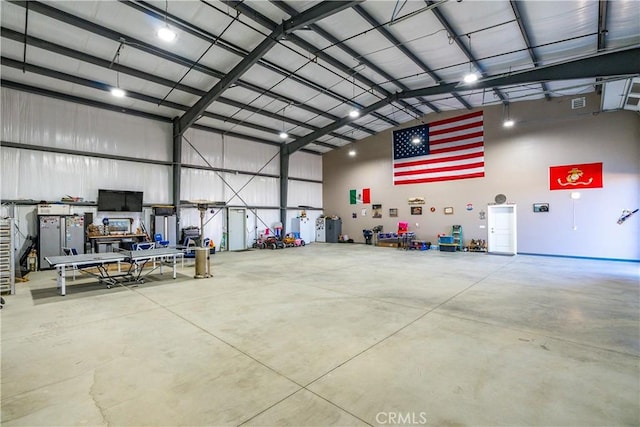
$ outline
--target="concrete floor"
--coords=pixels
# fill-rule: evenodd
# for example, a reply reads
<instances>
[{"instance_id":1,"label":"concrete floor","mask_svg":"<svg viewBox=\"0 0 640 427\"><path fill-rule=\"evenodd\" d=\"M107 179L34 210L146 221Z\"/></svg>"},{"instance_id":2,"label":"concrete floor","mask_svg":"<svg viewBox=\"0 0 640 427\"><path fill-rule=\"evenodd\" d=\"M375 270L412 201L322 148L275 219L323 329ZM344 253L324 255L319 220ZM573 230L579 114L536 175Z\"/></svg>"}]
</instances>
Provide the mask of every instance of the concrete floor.
<instances>
[{"instance_id":1,"label":"concrete floor","mask_svg":"<svg viewBox=\"0 0 640 427\"><path fill-rule=\"evenodd\" d=\"M640 319L639 264L633 263L525 256L507 257L473 253L415 252L361 245L315 243L307 247L217 254L212 259L214 278L193 280L194 266L186 266L175 281L166 273L136 288L104 288L89 279L69 281L66 297L56 295L54 271L31 273L1 311L2 329L2 424L38 426L69 425L153 426L196 425L319 425L541 426L640 425Z\"/></svg>"}]
</instances>

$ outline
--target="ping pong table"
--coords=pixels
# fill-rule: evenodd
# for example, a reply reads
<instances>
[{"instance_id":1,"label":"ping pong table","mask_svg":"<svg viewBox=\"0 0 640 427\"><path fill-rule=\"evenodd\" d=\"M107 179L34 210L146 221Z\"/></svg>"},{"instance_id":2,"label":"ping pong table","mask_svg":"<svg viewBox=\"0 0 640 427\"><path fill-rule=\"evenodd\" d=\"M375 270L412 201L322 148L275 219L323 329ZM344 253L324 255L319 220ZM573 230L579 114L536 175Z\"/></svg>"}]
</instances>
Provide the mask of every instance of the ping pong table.
<instances>
[{"instance_id":1,"label":"ping pong table","mask_svg":"<svg viewBox=\"0 0 640 427\"><path fill-rule=\"evenodd\" d=\"M176 278L177 257L183 257L184 251L173 248L157 248L145 250L110 252L106 253L86 254L44 257L46 261L58 271L57 284L62 296L66 295L66 275L67 269L74 268L98 278L99 282L106 284L108 289L112 286L130 283L143 283L144 279L142 275L144 266L150 261L154 263L154 267L147 274L158 268L155 264L159 261L160 274L165 261L170 261L173 267L173 279ZM118 264L118 273L111 273L108 267L112 264ZM129 264L125 272L122 268L122 263Z\"/></svg>"}]
</instances>

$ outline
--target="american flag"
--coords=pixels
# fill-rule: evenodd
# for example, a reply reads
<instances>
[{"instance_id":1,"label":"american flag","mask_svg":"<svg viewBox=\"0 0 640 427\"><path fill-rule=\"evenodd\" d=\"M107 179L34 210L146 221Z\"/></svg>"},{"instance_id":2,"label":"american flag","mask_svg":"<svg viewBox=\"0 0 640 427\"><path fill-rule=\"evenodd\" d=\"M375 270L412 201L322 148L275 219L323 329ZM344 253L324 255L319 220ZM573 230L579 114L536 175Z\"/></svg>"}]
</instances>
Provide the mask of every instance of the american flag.
<instances>
[{"instance_id":1,"label":"american flag","mask_svg":"<svg viewBox=\"0 0 640 427\"><path fill-rule=\"evenodd\" d=\"M429 124L400 130L393 132L393 185L411 184L484 177L483 111L479 111L448 119L434 122Z\"/></svg>"}]
</instances>

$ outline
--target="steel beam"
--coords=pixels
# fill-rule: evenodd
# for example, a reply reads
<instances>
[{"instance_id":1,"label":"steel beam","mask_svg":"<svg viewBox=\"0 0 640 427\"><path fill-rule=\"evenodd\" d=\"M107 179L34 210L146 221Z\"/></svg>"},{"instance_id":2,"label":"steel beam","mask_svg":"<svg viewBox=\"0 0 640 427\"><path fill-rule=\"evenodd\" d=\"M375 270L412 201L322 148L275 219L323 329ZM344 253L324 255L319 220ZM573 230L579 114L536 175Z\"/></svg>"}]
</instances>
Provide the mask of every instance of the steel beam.
<instances>
[{"instance_id":1,"label":"steel beam","mask_svg":"<svg viewBox=\"0 0 640 427\"><path fill-rule=\"evenodd\" d=\"M152 120L160 121L170 123L171 119L164 116L124 107L66 94L32 86L9 80L1 79L0 84L1 88L8 88L61 100L78 104L116 112L123 113Z\"/></svg>"},{"instance_id":2,"label":"steel beam","mask_svg":"<svg viewBox=\"0 0 640 427\"><path fill-rule=\"evenodd\" d=\"M531 69L484 78L474 83L471 87L475 89L491 88L514 85L564 80L636 75L640 75L640 48L635 47L628 49L623 49L598 53L591 56L555 64L551 64ZM452 83L447 85L416 89L399 95L404 98L411 98L419 96L438 95L448 93L464 83Z\"/></svg>"},{"instance_id":3,"label":"steel beam","mask_svg":"<svg viewBox=\"0 0 640 427\"><path fill-rule=\"evenodd\" d=\"M481 66L468 47L462 42L458 36L458 34L444 15L439 9L435 7L431 9L432 12L440 22L449 34L452 39L465 55L474 65L479 72L485 77L487 76L486 70ZM503 103L507 103L507 99L501 91L497 89L493 89L495 94ZM425 3L430 6L438 4L431 0L425 0Z\"/></svg>"},{"instance_id":4,"label":"steel beam","mask_svg":"<svg viewBox=\"0 0 640 427\"><path fill-rule=\"evenodd\" d=\"M220 71L195 63L189 59L159 48L142 41L73 15L37 1L29 1L30 11L38 13L108 39L119 42L124 38L131 47L186 67L191 67L195 70L218 79L222 79L226 75ZM271 91L239 79L236 84L242 87L260 94L292 104L299 108L332 120L338 119L338 117L317 108L305 105L292 98ZM376 132L363 126L353 124L354 128L372 135ZM26 1L9 0L9 2L21 7L26 7Z\"/></svg>"},{"instance_id":5,"label":"steel beam","mask_svg":"<svg viewBox=\"0 0 640 427\"><path fill-rule=\"evenodd\" d=\"M223 92L233 84L275 45L283 35L288 34L299 28L336 13L357 3L345 1L337 2L325 1L292 18L277 26L250 54L246 56L209 91L199 100L182 116L179 119L175 130L181 134L198 119L207 108L221 96Z\"/></svg>"},{"instance_id":6,"label":"steel beam","mask_svg":"<svg viewBox=\"0 0 640 427\"><path fill-rule=\"evenodd\" d=\"M361 6L356 6L352 8L394 46L426 73L439 85L443 79L432 70L420 59L383 26ZM457 93L453 91L452 96L462 104L465 108L470 109L473 107ZM440 112L439 109L429 102L423 99L418 99L436 112Z\"/></svg>"},{"instance_id":7,"label":"steel beam","mask_svg":"<svg viewBox=\"0 0 640 427\"><path fill-rule=\"evenodd\" d=\"M283 28L280 26L268 36L247 56L242 60L209 91L206 95L201 98L184 114L179 119L176 123L174 131L181 135L205 112L206 108L221 96L223 92L233 84L268 51L276 44L278 39L283 33Z\"/></svg>"},{"instance_id":8,"label":"steel beam","mask_svg":"<svg viewBox=\"0 0 640 427\"><path fill-rule=\"evenodd\" d=\"M82 78L31 64L25 64L9 58L2 57L0 61L2 65L14 68L22 67L28 71L37 74L65 81L98 90L109 91L112 86L104 83ZM252 123L206 111L205 111L202 116L239 125L248 128L267 133L276 134L278 130ZM127 98L134 99L158 105L161 99L148 95L133 91L127 91ZM182 111L187 111L190 107L174 102L166 101L162 104L167 107ZM316 142L320 145L333 149L338 148L337 146L328 143ZM280 146L283 143L270 141L270 145ZM296 134L291 137L297 138Z\"/></svg>"},{"instance_id":9,"label":"steel beam","mask_svg":"<svg viewBox=\"0 0 640 427\"><path fill-rule=\"evenodd\" d=\"M366 77L357 73L353 73L351 68L327 54L321 51L309 43L293 34L286 35L288 40L335 67L348 75L352 75L359 81L383 94L384 96L388 96L390 93ZM273 29L277 24L254 10L242 2L223 0L222 1L266 28ZM380 114L374 114L375 117L395 126L400 124ZM420 116L425 114L408 103L404 106Z\"/></svg>"},{"instance_id":10,"label":"steel beam","mask_svg":"<svg viewBox=\"0 0 640 427\"><path fill-rule=\"evenodd\" d=\"M119 64L100 58L31 36L28 36L26 41L30 45L36 47L98 66L104 68L110 68L121 73L152 82L168 87L173 87L184 92L193 94L201 97L205 95L205 91L152 74ZM242 104L241 102L224 97L220 97L217 101L222 103L270 118L274 118L276 114L271 112L254 107ZM12 40L23 42L23 35L13 30L1 27L1 36ZM301 121L284 117L285 121L294 125L312 130L317 130L317 127L313 126ZM355 139L336 133L332 133L331 136L351 142Z\"/></svg>"},{"instance_id":11,"label":"steel beam","mask_svg":"<svg viewBox=\"0 0 640 427\"><path fill-rule=\"evenodd\" d=\"M528 34L527 28L527 24L524 17L522 16L522 12L519 5L517 0L510 0L510 3L520 30L522 36L534 66L535 67L539 66L539 61L532 46L533 45ZM544 95L547 100L551 100L547 84L543 82L541 85Z\"/></svg>"},{"instance_id":12,"label":"steel beam","mask_svg":"<svg viewBox=\"0 0 640 427\"><path fill-rule=\"evenodd\" d=\"M640 75L640 48L635 48L604 52L588 57L556 64L552 64L532 69L482 79L472 85L474 89L491 89L496 87L532 83L538 83L542 81L566 80L590 78L633 75ZM403 92L396 93L365 108L364 115L399 99L416 98L420 96L427 96L447 94L460 88L464 84L458 83L451 83ZM343 126L348 122L349 118L344 118L292 142L283 147L284 152L291 154L325 134Z\"/></svg>"},{"instance_id":13,"label":"steel beam","mask_svg":"<svg viewBox=\"0 0 640 427\"><path fill-rule=\"evenodd\" d=\"M166 14L167 19L172 25L193 36L210 43L216 43L216 46L240 57L247 56L250 52L239 47L198 27L171 14ZM320 92L341 102L348 102L349 100L343 96L319 84L297 75L272 62L261 57L257 64L271 71L307 87ZM126 5L151 17L161 20L165 19L165 13L158 8L144 1L134 2L127 0L119 0L122 4ZM287 122L313 130L318 129L301 121L296 121L290 118L286 118ZM260 114L260 109L246 105L237 107ZM352 142L354 138L347 137L336 133L331 135ZM362 127L358 129L373 135L376 132ZM228 98L220 97L217 102L227 103ZM202 91L197 96L202 96L207 92ZM285 4L278 1L278 5ZM339 117L333 117L334 121ZM315 26L315 23L308 26ZM296 104L294 108L299 108ZM327 113L322 114L326 117Z\"/></svg>"},{"instance_id":14,"label":"steel beam","mask_svg":"<svg viewBox=\"0 0 640 427\"><path fill-rule=\"evenodd\" d=\"M375 64L342 42L330 33L318 25L316 24L310 24L309 28L355 59L369 68L395 85L401 90L409 90L409 88ZM282 1L272 0L272 4L279 8L290 15L296 13L295 9ZM425 100L421 100L423 103L435 112L441 112L436 106ZM362 108L362 105L357 104L356 108ZM406 109L410 105L408 104L404 105ZM361 6L356 6L357 8L361 8Z\"/></svg>"}]
</instances>

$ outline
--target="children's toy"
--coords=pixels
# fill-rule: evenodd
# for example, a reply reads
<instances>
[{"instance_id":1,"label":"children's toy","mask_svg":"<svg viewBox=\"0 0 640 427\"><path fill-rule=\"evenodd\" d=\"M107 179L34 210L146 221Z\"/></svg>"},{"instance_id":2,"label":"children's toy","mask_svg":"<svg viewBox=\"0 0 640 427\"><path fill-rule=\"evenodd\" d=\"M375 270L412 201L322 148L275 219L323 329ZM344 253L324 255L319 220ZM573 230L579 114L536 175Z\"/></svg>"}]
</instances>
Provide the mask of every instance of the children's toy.
<instances>
[{"instance_id":1,"label":"children's toy","mask_svg":"<svg viewBox=\"0 0 640 427\"><path fill-rule=\"evenodd\" d=\"M282 243L283 243L285 247L293 247L297 245L295 245L296 239L293 235L289 234L288 234L282 239Z\"/></svg>"}]
</instances>

